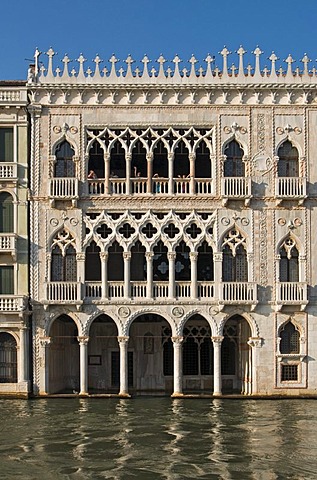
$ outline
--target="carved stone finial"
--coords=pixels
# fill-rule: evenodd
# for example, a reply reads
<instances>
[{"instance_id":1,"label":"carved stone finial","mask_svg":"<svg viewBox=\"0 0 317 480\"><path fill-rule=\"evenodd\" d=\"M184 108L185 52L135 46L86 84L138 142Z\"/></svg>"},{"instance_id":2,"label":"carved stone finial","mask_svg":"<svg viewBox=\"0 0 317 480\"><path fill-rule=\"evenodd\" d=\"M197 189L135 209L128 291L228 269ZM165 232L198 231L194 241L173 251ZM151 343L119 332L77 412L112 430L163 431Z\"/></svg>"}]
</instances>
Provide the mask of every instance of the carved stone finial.
<instances>
[{"instance_id":1,"label":"carved stone finial","mask_svg":"<svg viewBox=\"0 0 317 480\"><path fill-rule=\"evenodd\" d=\"M226 47L225 45L224 47L220 53L223 57L223 76L227 76L228 75L227 60L228 55L231 53Z\"/></svg>"},{"instance_id":2,"label":"carved stone finial","mask_svg":"<svg viewBox=\"0 0 317 480\"><path fill-rule=\"evenodd\" d=\"M254 76L259 75L260 75L260 55L264 52L257 46L255 50L252 52L255 56L255 69Z\"/></svg>"},{"instance_id":3,"label":"carved stone finial","mask_svg":"<svg viewBox=\"0 0 317 480\"><path fill-rule=\"evenodd\" d=\"M244 74L243 57L243 56L246 52L242 46L240 44L240 48L237 51L237 52L239 56L239 66L238 75L241 76Z\"/></svg>"},{"instance_id":4,"label":"carved stone finial","mask_svg":"<svg viewBox=\"0 0 317 480\"><path fill-rule=\"evenodd\" d=\"M311 60L309 58L305 52L304 56L301 61L303 63L304 67L303 73L304 75L308 75L308 65Z\"/></svg>"}]
</instances>

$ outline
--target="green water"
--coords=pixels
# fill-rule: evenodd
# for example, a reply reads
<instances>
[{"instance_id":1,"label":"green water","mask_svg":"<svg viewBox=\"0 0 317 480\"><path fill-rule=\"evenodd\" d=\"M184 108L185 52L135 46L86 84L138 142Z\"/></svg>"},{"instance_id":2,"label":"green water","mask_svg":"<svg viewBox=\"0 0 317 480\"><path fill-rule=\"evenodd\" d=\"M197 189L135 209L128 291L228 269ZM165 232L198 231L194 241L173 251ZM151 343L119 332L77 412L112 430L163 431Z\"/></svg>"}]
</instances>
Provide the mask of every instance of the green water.
<instances>
[{"instance_id":1,"label":"green water","mask_svg":"<svg viewBox=\"0 0 317 480\"><path fill-rule=\"evenodd\" d=\"M138 398L129 400L109 399L72 399L0 400L1 422L0 445L0 479L125 479L261 479L317 479L317 400L218 400L154 398Z\"/></svg>"}]
</instances>

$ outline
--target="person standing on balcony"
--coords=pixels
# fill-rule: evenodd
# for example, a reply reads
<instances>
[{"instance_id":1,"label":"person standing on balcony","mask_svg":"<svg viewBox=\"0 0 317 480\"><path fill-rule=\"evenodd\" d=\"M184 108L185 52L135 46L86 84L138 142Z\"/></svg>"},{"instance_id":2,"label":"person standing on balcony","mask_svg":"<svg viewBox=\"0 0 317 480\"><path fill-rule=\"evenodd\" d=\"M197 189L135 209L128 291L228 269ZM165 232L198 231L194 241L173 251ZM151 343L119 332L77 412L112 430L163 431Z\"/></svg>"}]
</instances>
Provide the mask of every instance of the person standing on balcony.
<instances>
[{"instance_id":1,"label":"person standing on balcony","mask_svg":"<svg viewBox=\"0 0 317 480\"><path fill-rule=\"evenodd\" d=\"M88 177L86 178L91 179L96 179L97 177L96 172L95 174L94 170L90 170L88 174Z\"/></svg>"}]
</instances>

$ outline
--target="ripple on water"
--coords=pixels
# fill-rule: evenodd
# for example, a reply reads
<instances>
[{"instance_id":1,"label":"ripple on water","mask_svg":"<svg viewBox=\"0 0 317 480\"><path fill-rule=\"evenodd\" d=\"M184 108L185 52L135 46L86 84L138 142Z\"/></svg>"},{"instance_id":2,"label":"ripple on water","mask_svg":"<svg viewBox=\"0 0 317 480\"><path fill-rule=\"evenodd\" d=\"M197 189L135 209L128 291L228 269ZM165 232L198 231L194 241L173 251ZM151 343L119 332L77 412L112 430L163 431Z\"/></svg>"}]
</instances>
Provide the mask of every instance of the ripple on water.
<instances>
[{"instance_id":1,"label":"ripple on water","mask_svg":"<svg viewBox=\"0 0 317 480\"><path fill-rule=\"evenodd\" d=\"M24 400L0 400L1 416L0 449L1 478L8 480L60 479L125 479L165 479L169 480L200 479L278 480L287 479L317 479L317 415L316 402L309 400L254 401L232 400L213 400L137 398L132 400L80 400L76 399Z\"/></svg>"}]
</instances>

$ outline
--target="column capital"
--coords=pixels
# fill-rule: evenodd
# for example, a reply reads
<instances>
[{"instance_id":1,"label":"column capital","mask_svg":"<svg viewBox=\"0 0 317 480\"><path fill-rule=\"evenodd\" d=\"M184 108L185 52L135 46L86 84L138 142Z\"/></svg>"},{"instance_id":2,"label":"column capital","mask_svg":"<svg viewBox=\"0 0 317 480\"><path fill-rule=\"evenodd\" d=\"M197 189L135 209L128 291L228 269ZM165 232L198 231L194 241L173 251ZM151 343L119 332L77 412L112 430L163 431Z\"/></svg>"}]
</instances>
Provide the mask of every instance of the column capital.
<instances>
[{"instance_id":1,"label":"column capital","mask_svg":"<svg viewBox=\"0 0 317 480\"><path fill-rule=\"evenodd\" d=\"M130 260L131 258L131 253L130 251L128 252L123 252L123 256L124 260Z\"/></svg>"},{"instance_id":2,"label":"column capital","mask_svg":"<svg viewBox=\"0 0 317 480\"><path fill-rule=\"evenodd\" d=\"M154 156L153 152L148 152L146 155L147 162L148 161L152 161L152 160Z\"/></svg>"},{"instance_id":3,"label":"column capital","mask_svg":"<svg viewBox=\"0 0 317 480\"><path fill-rule=\"evenodd\" d=\"M168 160L171 161L174 159L174 152L169 152L168 155Z\"/></svg>"},{"instance_id":4,"label":"column capital","mask_svg":"<svg viewBox=\"0 0 317 480\"><path fill-rule=\"evenodd\" d=\"M111 156L110 152L105 152L104 155L104 160L106 160L106 161L110 160Z\"/></svg>"},{"instance_id":5,"label":"column capital","mask_svg":"<svg viewBox=\"0 0 317 480\"><path fill-rule=\"evenodd\" d=\"M211 337L211 339L214 345L221 345L222 342L224 338L224 336L213 336L215 337Z\"/></svg>"},{"instance_id":6,"label":"column capital","mask_svg":"<svg viewBox=\"0 0 317 480\"><path fill-rule=\"evenodd\" d=\"M168 260L175 260L176 258L176 252L168 252L167 254Z\"/></svg>"},{"instance_id":7,"label":"column capital","mask_svg":"<svg viewBox=\"0 0 317 480\"><path fill-rule=\"evenodd\" d=\"M45 347L51 344L52 342L52 341L51 337L40 337L40 343L41 347Z\"/></svg>"},{"instance_id":8,"label":"column capital","mask_svg":"<svg viewBox=\"0 0 317 480\"><path fill-rule=\"evenodd\" d=\"M108 252L101 252L99 253L101 261L107 261L108 257Z\"/></svg>"},{"instance_id":9,"label":"column capital","mask_svg":"<svg viewBox=\"0 0 317 480\"><path fill-rule=\"evenodd\" d=\"M194 153L190 153L188 156L190 161L195 161L196 157L196 153L192 152Z\"/></svg>"},{"instance_id":10,"label":"column capital","mask_svg":"<svg viewBox=\"0 0 317 480\"><path fill-rule=\"evenodd\" d=\"M129 336L119 336L117 337L119 344L123 344L122 345L128 344L129 338Z\"/></svg>"},{"instance_id":11,"label":"column capital","mask_svg":"<svg viewBox=\"0 0 317 480\"><path fill-rule=\"evenodd\" d=\"M189 254L191 262L192 261L197 261L198 256L198 252L190 252Z\"/></svg>"},{"instance_id":12,"label":"column capital","mask_svg":"<svg viewBox=\"0 0 317 480\"><path fill-rule=\"evenodd\" d=\"M77 339L79 343L79 344L84 345L88 345L89 340L89 336L78 336Z\"/></svg>"},{"instance_id":13,"label":"column capital","mask_svg":"<svg viewBox=\"0 0 317 480\"><path fill-rule=\"evenodd\" d=\"M81 252L77 253L76 254L76 260L80 262L81 260L82 262L85 261L85 255L86 257L85 253Z\"/></svg>"},{"instance_id":14,"label":"column capital","mask_svg":"<svg viewBox=\"0 0 317 480\"><path fill-rule=\"evenodd\" d=\"M223 253L221 252L215 252L213 256L214 262L222 262L223 257Z\"/></svg>"},{"instance_id":15,"label":"column capital","mask_svg":"<svg viewBox=\"0 0 317 480\"><path fill-rule=\"evenodd\" d=\"M184 337L182 336L172 336L171 339L174 345L181 345L184 339Z\"/></svg>"},{"instance_id":16,"label":"column capital","mask_svg":"<svg viewBox=\"0 0 317 480\"><path fill-rule=\"evenodd\" d=\"M154 256L154 252L147 252L146 251L145 256L147 260L152 260L152 259Z\"/></svg>"},{"instance_id":17,"label":"column capital","mask_svg":"<svg viewBox=\"0 0 317 480\"><path fill-rule=\"evenodd\" d=\"M260 337L250 337L247 343L252 347L254 347L258 348L262 347L263 341L264 340Z\"/></svg>"},{"instance_id":18,"label":"column capital","mask_svg":"<svg viewBox=\"0 0 317 480\"><path fill-rule=\"evenodd\" d=\"M126 153L126 156L125 157L127 161L131 161L132 158L132 154L130 153Z\"/></svg>"}]
</instances>

